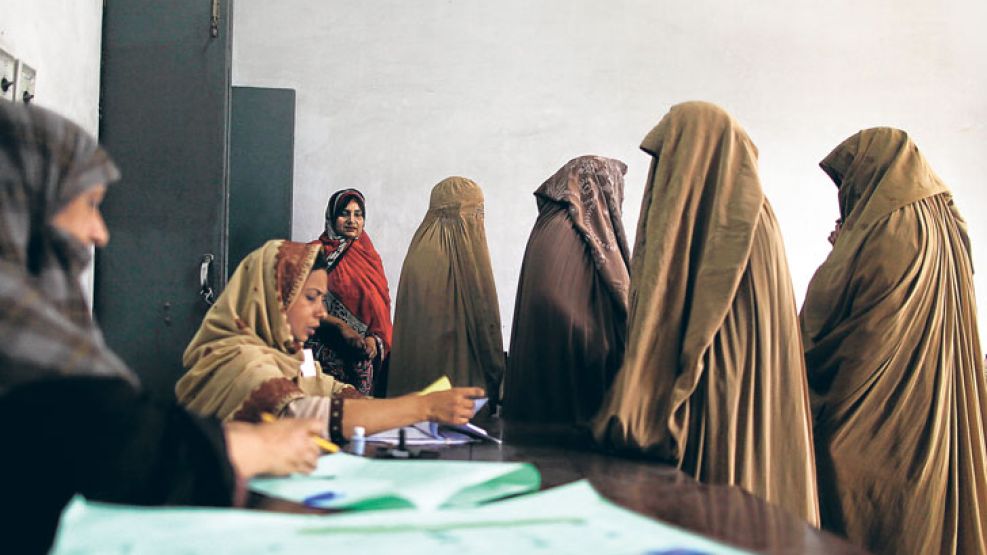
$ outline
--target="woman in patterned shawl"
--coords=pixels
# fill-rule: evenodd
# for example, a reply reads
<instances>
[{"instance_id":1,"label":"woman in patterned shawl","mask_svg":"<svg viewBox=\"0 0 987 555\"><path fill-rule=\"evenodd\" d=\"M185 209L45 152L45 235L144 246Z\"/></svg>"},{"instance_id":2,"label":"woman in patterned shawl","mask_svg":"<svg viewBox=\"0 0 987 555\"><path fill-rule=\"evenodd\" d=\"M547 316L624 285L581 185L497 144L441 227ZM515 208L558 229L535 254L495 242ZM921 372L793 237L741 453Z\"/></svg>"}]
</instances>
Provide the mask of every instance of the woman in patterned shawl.
<instances>
[{"instance_id":1,"label":"woman in patterned shawl","mask_svg":"<svg viewBox=\"0 0 987 555\"><path fill-rule=\"evenodd\" d=\"M629 254L621 218L626 165L620 161L596 156L582 156L567 163L535 192L539 213L527 245L518 287L507 377L505 383L504 414L506 418L550 422L585 423L594 415L621 362L624 351Z\"/></svg>"},{"instance_id":2,"label":"woman in patterned shawl","mask_svg":"<svg viewBox=\"0 0 987 555\"><path fill-rule=\"evenodd\" d=\"M323 372L318 363L307 361L301 344L316 331L326 314L324 302L327 291L326 263L319 244L274 240L254 251L241 262L224 291L210 309L184 355L184 364L188 370L175 387L178 400L196 413L228 420L258 421L265 412L278 416L315 418L322 423L321 433L339 441L349 437L354 426L363 426L368 434L425 420L462 424L472 416L473 398L484 394L481 388L458 388L422 396L412 395L390 399L365 399L352 387Z\"/></svg>"},{"instance_id":3,"label":"woman in patterned shawl","mask_svg":"<svg viewBox=\"0 0 987 555\"><path fill-rule=\"evenodd\" d=\"M381 370L392 345L392 331L389 290L381 259L365 229L366 205L364 195L355 189L344 189L332 194L326 209L325 229L318 241L328 262L329 280L329 293L325 299L328 314L327 321L307 344L328 374L345 383L352 385L363 395L382 394L386 385L386 379Z\"/></svg>"}]
</instances>

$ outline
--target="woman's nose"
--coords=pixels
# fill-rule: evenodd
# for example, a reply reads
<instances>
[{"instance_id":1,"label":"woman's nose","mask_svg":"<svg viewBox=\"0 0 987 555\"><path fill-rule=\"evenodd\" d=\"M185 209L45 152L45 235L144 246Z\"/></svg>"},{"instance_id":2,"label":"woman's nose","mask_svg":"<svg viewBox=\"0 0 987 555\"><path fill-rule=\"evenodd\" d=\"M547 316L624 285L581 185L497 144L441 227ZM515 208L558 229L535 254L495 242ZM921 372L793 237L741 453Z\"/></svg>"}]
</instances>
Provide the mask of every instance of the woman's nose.
<instances>
[{"instance_id":1,"label":"woman's nose","mask_svg":"<svg viewBox=\"0 0 987 555\"><path fill-rule=\"evenodd\" d=\"M91 226L90 231L90 241L97 247L105 247L108 243L110 237L108 229L101 215L97 213Z\"/></svg>"}]
</instances>

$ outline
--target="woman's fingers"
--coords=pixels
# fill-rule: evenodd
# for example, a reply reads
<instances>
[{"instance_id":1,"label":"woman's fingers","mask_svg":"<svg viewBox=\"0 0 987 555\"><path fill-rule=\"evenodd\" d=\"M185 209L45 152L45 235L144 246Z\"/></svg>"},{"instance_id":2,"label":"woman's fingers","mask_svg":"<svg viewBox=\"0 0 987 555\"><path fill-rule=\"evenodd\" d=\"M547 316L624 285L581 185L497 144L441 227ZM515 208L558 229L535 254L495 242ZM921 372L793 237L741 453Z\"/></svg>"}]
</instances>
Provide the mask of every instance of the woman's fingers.
<instances>
[{"instance_id":1,"label":"woman's fingers","mask_svg":"<svg viewBox=\"0 0 987 555\"><path fill-rule=\"evenodd\" d=\"M466 387L462 388L458 388L467 396L471 398L482 398L486 396L484 389L477 387Z\"/></svg>"},{"instance_id":2,"label":"woman's fingers","mask_svg":"<svg viewBox=\"0 0 987 555\"><path fill-rule=\"evenodd\" d=\"M323 431L323 426L322 422L318 419L305 419L306 428L310 434L320 435Z\"/></svg>"},{"instance_id":3,"label":"woman's fingers","mask_svg":"<svg viewBox=\"0 0 987 555\"><path fill-rule=\"evenodd\" d=\"M318 448L312 441L308 442L314 447L314 450L309 452L301 461L300 467L300 471L306 473L310 473L315 470L320 452Z\"/></svg>"}]
</instances>

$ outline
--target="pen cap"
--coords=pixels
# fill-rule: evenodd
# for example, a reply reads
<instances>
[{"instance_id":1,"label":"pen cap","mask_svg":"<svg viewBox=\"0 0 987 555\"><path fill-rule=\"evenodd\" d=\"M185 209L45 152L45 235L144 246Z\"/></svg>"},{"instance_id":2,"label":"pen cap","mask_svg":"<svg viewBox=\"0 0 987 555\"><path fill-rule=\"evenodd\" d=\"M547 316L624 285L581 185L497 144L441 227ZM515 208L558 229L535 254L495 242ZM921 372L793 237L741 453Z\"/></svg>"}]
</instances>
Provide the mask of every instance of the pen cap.
<instances>
[{"instance_id":1,"label":"pen cap","mask_svg":"<svg viewBox=\"0 0 987 555\"><path fill-rule=\"evenodd\" d=\"M365 446L365 428L361 426L354 426L351 441L351 446L353 454L361 456L364 454Z\"/></svg>"}]
</instances>

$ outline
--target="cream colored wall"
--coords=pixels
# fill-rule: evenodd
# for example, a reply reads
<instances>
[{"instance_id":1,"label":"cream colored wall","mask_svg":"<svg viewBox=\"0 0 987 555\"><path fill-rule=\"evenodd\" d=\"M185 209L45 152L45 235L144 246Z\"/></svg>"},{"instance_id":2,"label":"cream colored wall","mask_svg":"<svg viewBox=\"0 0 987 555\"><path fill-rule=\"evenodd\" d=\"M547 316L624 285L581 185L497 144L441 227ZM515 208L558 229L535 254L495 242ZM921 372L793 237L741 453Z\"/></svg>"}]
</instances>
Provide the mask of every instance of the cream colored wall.
<instances>
[{"instance_id":1,"label":"cream colored wall","mask_svg":"<svg viewBox=\"0 0 987 555\"><path fill-rule=\"evenodd\" d=\"M762 2L682 2L558 0L443 1L363 0L237 0L234 24L234 84L294 88L298 91L293 238L314 239L322 229L324 204L332 190L355 185L368 195L368 228L383 256L393 295L408 242L426 210L429 189L446 175L459 174L476 180L485 190L487 230L504 323L505 338L509 338L515 291L525 243L537 213L531 192L568 159L587 152L616 157L629 164L624 223L633 236L649 160L636 146L673 103L697 98L717 102L736 116L761 150L761 176L784 233L797 296L801 299L811 275L829 251L826 239L837 213L835 189L816 165L841 140L862 128L886 124L907 129L953 191L970 224L976 263L987 266L987 192L982 184L987 171L987 36L980 28L987 17L987 2L967 0L931 3L912 0L801 2L770 0ZM979 290L987 291L987 271L976 275Z\"/></svg>"},{"instance_id":2,"label":"cream colored wall","mask_svg":"<svg viewBox=\"0 0 987 555\"><path fill-rule=\"evenodd\" d=\"M32 102L66 116L94 135L98 132L100 65L103 4L101 0L0 0L0 48L25 61L37 70L36 98ZM92 305L92 268L83 275L83 286Z\"/></svg>"}]
</instances>

